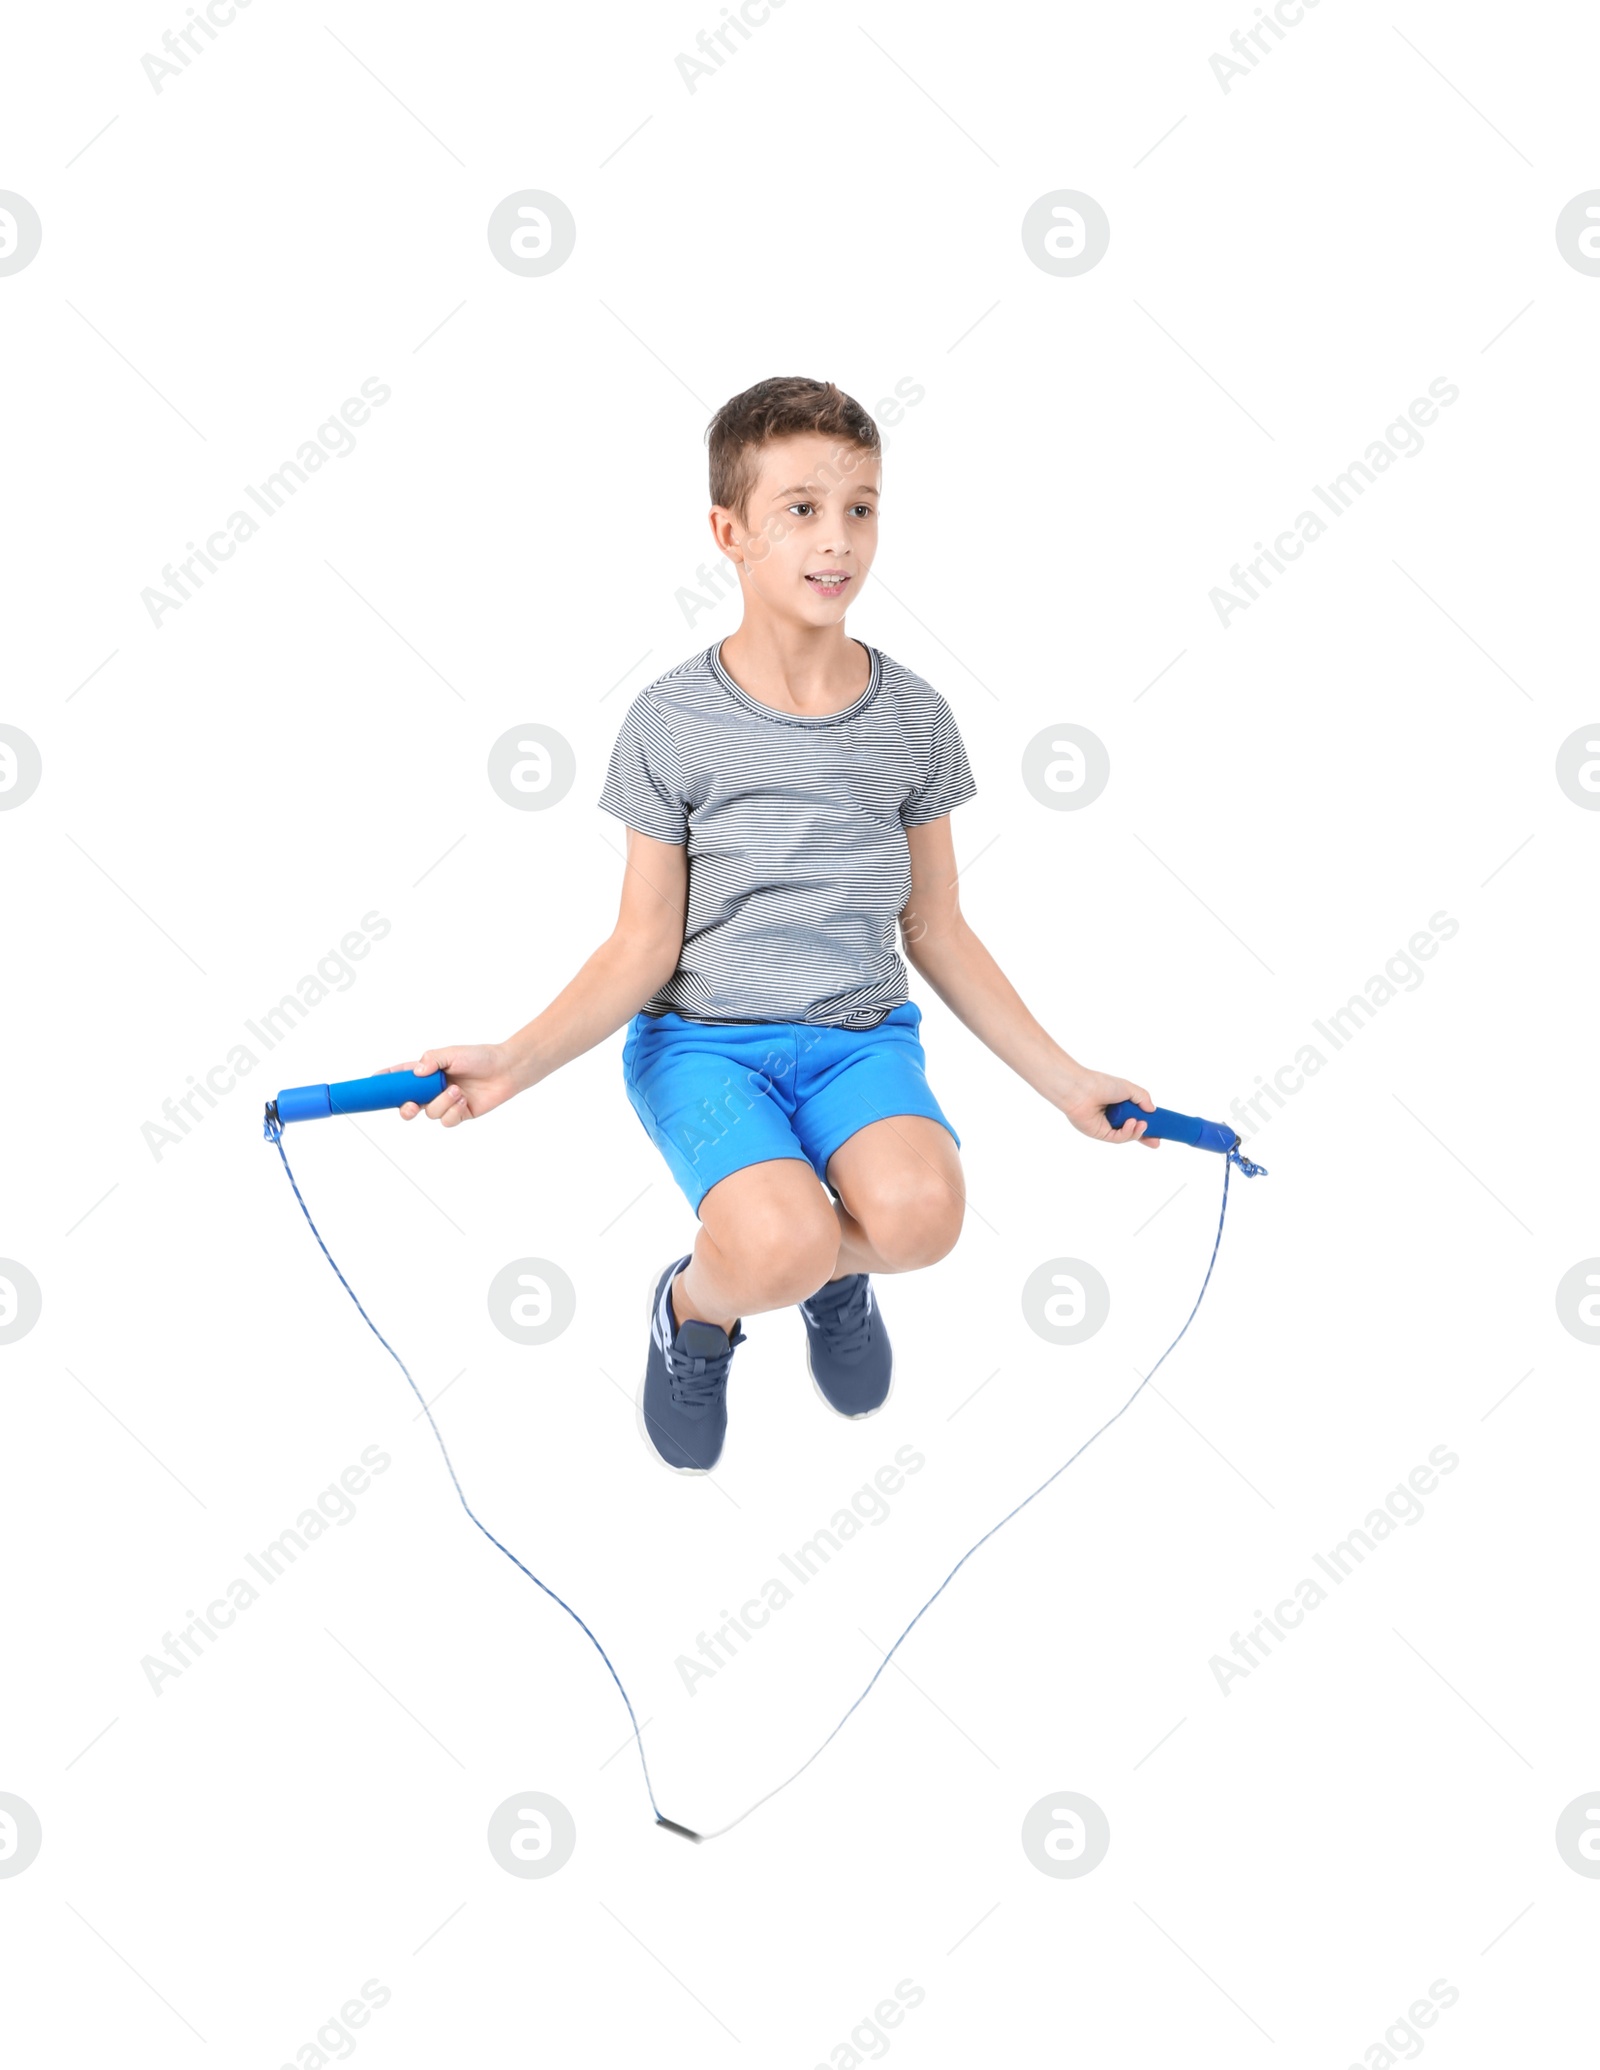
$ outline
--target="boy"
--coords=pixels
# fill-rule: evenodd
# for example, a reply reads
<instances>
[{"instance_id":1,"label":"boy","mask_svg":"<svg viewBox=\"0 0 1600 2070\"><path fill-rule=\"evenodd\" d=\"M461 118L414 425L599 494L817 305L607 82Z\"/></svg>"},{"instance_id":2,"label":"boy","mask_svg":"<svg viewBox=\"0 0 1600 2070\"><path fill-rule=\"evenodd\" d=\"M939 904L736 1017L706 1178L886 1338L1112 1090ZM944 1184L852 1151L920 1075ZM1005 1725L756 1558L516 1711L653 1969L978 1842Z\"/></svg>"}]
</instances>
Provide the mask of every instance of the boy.
<instances>
[{"instance_id":1,"label":"boy","mask_svg":"<svg viewBox=\"0 0 1600 2070\"><path fill-rule=\"evenodd\" d=\"M700 1219L694 1251L664 1268L655 1285L639 1420L654 1453L675 1472L708 1473L724 1446L728 1374L746 1316L799 1303L814 1386L828 1405L849 1418L870 1415L888 1398L893 1355L870 1277L931 1266L955 1245L965 1205L957 1136L931 1091L895 927L916 970L976 1036L1086 1135L1117 1142L1143 1137L1143 1120L1112 1131L1103 1110L1121 1098L1154 1107L1141 1086L1078 1066L1037 1023L959 912L949 813L976 792L949 704L915 673L844 633L845 614L866 582L877 546L882 447L873 418L832 383L795 377L765 380L724 404L708 429L713 539L739 572L744 618L735 634L670 670L638 695L623 721L599 803L628 826L625 879L616 929L543 1013L503 1044L428 1050L411 1068L448 1073L448 1086L425 1110L448 1127L487 1112L627 1025L622 1064L629 1098Z\"/></svg>"}]
</instances>

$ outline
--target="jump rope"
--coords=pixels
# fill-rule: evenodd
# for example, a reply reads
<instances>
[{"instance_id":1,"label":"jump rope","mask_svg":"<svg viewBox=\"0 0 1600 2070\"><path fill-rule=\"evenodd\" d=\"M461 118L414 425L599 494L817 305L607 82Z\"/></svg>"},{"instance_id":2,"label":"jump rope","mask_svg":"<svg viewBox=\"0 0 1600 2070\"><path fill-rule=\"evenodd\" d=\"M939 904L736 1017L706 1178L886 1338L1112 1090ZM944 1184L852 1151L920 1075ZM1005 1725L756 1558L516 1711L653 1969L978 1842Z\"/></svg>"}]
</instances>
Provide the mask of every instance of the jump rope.
<instances>
[{"instance_id":1,"label":"jump rope","mask_svg":"<svg viewBox=\"0 0 1600 2070\"><path fill-rule=\"evenodd\" d=\"M792 1773L722 1828L704 1834L665 1816L657 1803L635 1710L619 1673L598 1637L577 1610L543 1580L484 1524L468 1501L431 1408L405 1364L373 1322L333 1258L305 1204L283 1146L284 1126L299 1121L396 1109L410 1101L425 1105L445 1090L447 1074L398 1071L355 1081L287 1089L266 1105L262 1134L276 1147L293 1191L321 1251L368 1327L399 1368L428 1421L464 1511L483 1536L578 1625L600 1656L626 1706L655 1824L697 1843L723 1836L793 1783L815 1762L870 1693L907 1637L975 1553L1044 1491L1126 1413L1186 1333L1203 1300L1216 1261L1226 1217L1231 1170L1236 1166L1247 1178L1265 1174L1265 1169L1242 1155L1240 1136L1230 1126L1161 1109L1148 1113L1130 1101L1118 1102L1104 1110L1113 1130L1134 1117L1146 1121L1145 1134L1221 1154L1224 1159L1221 1211L1204 1281L1181 1330L1124 1403L1056 1469L970 1547L901 1631L856 1699L813 1753Z\"/></svg>"}]
</instances>

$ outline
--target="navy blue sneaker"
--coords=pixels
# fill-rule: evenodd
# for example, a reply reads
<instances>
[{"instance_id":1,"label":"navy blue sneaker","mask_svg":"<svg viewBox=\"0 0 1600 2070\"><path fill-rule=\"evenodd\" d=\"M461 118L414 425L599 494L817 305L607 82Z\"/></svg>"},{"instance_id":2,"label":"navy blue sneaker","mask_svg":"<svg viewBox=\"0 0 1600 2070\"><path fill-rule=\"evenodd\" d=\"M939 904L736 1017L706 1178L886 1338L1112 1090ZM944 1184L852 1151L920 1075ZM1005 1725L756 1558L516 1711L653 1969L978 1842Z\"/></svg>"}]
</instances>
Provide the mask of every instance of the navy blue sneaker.
<instances>
[{"instance_id":1,"label":"navy blue sneaker","mask_svg":"<svg viewBox=\"0 0 1600 2070\"><path fill-rule=\"evenodd\" d=\"M638 1400L640 1429L662 1463L680 1473L708 1473L721 1455L727 1426L726 1390L733 1349L746 1340L738 1320L731 1337L719 1326L695 1319L678 1324L671 1305L671 1283L691 1261L685 1256L666 1268L656 1284L652 1298L650 1344L645 1375Z\"/></svg>"},{"instance_id":2,"label":"navy blue sneaker","mask_svg":"<svg viewBox=\"0 0 1600 2070\"><path fill-rule=\"evenodd\" d=\"M799 1307L808 1335L808 1365L818 1393L837 1413L858 1418L874 1414L889 1397L892 1373L892 1348L867 1275L858 1274L827 1283Z\"/></svg>"}]
</instances>

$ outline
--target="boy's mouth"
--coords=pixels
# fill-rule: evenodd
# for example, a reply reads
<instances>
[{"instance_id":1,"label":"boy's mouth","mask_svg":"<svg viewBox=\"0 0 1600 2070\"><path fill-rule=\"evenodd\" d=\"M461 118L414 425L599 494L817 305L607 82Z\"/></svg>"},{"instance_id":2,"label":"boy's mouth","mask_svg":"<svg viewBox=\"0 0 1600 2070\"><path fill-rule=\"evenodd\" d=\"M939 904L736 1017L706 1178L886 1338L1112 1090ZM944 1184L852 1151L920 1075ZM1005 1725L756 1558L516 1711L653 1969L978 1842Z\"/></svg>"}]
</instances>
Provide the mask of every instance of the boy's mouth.
<instances>
[{"instance_id":1,"label":"boy's mouth","mask_svg":"<svg viewBox=\"0 0 1600 2070\"><path fill-rule=\"evenodd\" d=\"M842 573L818 573L806 575L805 579L810 586L819 593L828 596L837 596L844 591L852 577Z\"/></svg>"}]
</instances>

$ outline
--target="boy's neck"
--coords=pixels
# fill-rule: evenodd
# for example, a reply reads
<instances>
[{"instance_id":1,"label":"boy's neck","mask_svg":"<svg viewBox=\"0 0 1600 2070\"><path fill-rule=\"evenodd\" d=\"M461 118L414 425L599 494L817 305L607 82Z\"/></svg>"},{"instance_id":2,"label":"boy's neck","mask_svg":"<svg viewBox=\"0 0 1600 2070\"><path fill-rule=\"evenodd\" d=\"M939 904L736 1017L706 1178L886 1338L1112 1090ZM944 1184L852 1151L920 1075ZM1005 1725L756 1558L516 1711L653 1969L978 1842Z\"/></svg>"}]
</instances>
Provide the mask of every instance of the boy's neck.
<instances>
[{"instance_id":1,"label":"boy's neck","mask_svg":"<svg viewBox=\"0 0 1600 2070\"><path fill-rule=\"evenodd\" d=\"M722 642L718 659L729 676L749 695L775 709L805 716L825 716L848 707L864 693L871 679L871 656L863 644L848 636L842 623L819 627L799 626L748 614L738 630Z\"/></svg>"}]
</instances>

